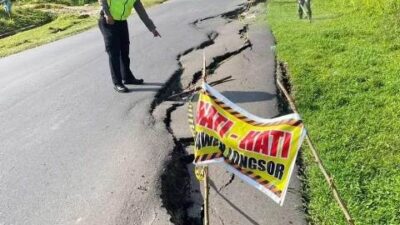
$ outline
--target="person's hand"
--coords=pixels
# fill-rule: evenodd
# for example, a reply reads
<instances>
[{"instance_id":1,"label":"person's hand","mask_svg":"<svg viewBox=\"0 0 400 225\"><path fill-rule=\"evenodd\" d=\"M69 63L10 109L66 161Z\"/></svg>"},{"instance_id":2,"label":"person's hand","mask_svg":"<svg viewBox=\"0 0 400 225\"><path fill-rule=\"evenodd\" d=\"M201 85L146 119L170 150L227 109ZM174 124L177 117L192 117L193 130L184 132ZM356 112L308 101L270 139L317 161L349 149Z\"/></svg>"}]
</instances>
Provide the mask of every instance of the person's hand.
<instances>
[{"instance_id":1,"label":"person's hand","mask_svg":"<svg viewBox=\"0 0 400 225\"><path fill-rule=\"evenodd\" d=\"M110 15L111 16L105 15L106 23L110 25L113 25L114 24L114 20L112 16Z\"/></svg>"},{"instance_id":2,"label":"person's hand","mask_svg":"<svg viewBox=\"0 0 400 225\"><path fill-rule=\"evenodd\" d=\"M161 39L161 36L157 30L155 29L154 29L150 32L152 32L154 37L160 37Z\"/></svg>"}]
</instances>

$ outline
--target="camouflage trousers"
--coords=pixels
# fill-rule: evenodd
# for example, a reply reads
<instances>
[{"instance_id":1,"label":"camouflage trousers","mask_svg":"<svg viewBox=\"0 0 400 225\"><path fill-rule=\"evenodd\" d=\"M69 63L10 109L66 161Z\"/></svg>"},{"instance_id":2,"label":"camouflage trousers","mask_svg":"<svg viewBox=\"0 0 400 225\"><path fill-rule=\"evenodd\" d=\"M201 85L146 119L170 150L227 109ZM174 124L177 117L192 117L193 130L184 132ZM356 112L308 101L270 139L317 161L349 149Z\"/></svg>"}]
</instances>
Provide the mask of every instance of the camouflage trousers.
<instances>
[{"instance_id":1,"label":"camouflage trousers","mask_svg":"<svg viewBox=\"0 0 400 225\"><path fill-rule=\"evenodd\" d=\"M310 20L312 18L311 1L312 0L298 0L298 8L299 18L302 19L304 15L305 12Z\"/></svg>"}]
</instances>

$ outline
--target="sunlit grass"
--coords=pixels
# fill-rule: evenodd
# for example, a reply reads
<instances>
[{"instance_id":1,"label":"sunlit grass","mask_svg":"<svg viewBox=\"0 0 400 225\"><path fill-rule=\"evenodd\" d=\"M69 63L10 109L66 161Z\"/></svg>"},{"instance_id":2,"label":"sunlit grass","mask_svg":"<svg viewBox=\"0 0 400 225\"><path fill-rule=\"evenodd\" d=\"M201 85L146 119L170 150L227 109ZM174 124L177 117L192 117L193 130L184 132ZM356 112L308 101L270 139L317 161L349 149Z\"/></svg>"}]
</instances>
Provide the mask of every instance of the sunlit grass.
<instances>
[{"instance_id":1,"label":"sunlit grass","mask_svg":"<svg viewBox=\"0 0 400 225\"><path fill-rule=\"evenodd\" d=\"M293 86L293 94L309 132L319 149L322 158L334 178L343 197L346 201L357 225L400 225L400 153L397 146L400 141L400 21L399 12L388 8L380 9L381 5L394 7L398 7L398 1L338 0L313 1L314 20L311 24L306 20L298 20L296 1L286 1L272 0L269 4L267 17L277 41L277 52L279 60L288 62L291 75L290 80ZM304 149L306 166L308 210L311 223L316 224L340 225L346 223L330 192L328 187L315 163L310 156L308 149Z\"/></svg>"},{"instance_id":2,"label":"sunlit grass","mask_svg":"<svg viewBox=\"0 0 400 225\"><path fill-rule=\"evenodd\" d=\"M49 5L43 3L54 2L51 0L25 0L26 3L40 3L30 9L22 8L20 4L14 12L13 19L9 19L6 14L0 14L0 27L0 33L5 33L9 31L16 30L30 25L45 24L45 25L26 31L17 34L12 36L0 39L0 57L2 57L22 51L31 48L75 34L93 27L97 24L98 15L87 17L82 17L74 13L64 13L57 15L40 11L32 8L55 8L58 6L54 4ZM142 1L146 8L163 2L166 0L142 0ZM59 0L55 2L71 5L70 4L75 1L67 0ZM2 24L7 24L7 26L1 26Z\"/></svg>"},{"instance_id":3,"label":"sunlit grass","mask_svg":"<svg viewBox=\"0 0 400 225\"><path fill-rule=\"evenodd\" d=\"M91 17L85 18L80 19L78 15L62 15L55 20L43 26L8 37L9 38L0 39L0 57L8 55L19 52L23 50L41 45L61 38L78 32L89 28L93 26L96 22L96 18Z\"/></svg>"}]
</instances>

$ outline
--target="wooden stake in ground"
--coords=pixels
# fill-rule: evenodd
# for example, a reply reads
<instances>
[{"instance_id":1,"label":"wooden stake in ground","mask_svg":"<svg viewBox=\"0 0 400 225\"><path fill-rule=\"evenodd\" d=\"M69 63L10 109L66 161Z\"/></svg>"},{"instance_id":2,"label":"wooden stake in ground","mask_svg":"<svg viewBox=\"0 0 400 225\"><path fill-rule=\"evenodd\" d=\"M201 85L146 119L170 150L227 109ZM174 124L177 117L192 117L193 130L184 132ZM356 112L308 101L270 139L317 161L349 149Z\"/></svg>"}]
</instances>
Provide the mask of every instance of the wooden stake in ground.
<instances>
[{"instance_id":1,"label":"wooden stake in ground","mask_svg":"<svg viewBox=\"0 0 400 225\"><path fill-rule=\"evenodd\" d=\"M202 76L202 80L205 84L207 80L206 68L206 64L205 51L203 51L203 63Z\"/></svg>"},{"instance_id":2,"label":"wooden stake in ground","mask_svg":"<svg viewBox=\"0 0 400 225\"><path fill-rule=\"evenodd\" d=\"M204 169L204 210L204 225L209 225L209 193L208 174L208 166L205 166ZM203 63L202 78L202 82L206 83L207 79L206 68L206 64L205 51L203 51Z\"/></svg>"},{"instance_id":3,"label":"wooden stake in ground","mask_svg":"<svg viewBox=\"0 0 400 225\"><path fill-rule=\"evenodd\" d=\"M205 166L204 169L203 174L204 172L204 225L209 225L209 195L208 172L208 166Z\"/></svg>"},{"instance_id":4,"label":"wooden stake in ground","mask_svg":"<svg viewBox=\"0 0 400 225\"><path fill-rule=\"evenodd\" d=\"M350 225L354 225L354 221L350 214L350 213L347 206L341 197L334 183L333 179L329 174L326 169L316 149L311 140L307 132L306 137L306 139L307 143L311 150L311 152L318 166L321 171L331 190L335 199L337 202L345 217L348 224ZM299 114L299 113L293 99L284 86L280 81L278 77L277 82L278 86L280 90L281 90L288 101L291 108L295 113Z\"/></svg>"}]
</instances>

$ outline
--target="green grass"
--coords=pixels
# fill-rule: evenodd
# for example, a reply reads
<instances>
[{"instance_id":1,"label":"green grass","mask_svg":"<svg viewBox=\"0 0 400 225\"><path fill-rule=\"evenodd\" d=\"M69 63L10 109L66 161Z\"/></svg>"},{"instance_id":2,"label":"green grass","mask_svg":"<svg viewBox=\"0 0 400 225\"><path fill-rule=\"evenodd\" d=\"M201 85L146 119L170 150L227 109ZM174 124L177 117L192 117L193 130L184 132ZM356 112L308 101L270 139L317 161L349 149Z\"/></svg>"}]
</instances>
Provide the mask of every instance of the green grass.
<instances>
[{"instance_id":1,"label":"green grass","mask_svg":"<svg viewBox=\"0 0 400 225\"><path fill-rule=\"evenodd\" d=\"M78 15L62 15L50 23L40 27L27 31L19 33L10 37L5 38L0 40L0 57L2 57L44 44L76 33L87 29L94 26L96 23L96 18L91 17L80 19Z\"/></svg>"},{"instance_id":2,"label":"green grass","mask_svg":"<svg viewBox=\"0 0 400 225\"><path fill-rule=\"evenodd\" d=\"M75 34L93 27L97 24L97 15L85 18L82 18L78 15L74 13L64 13L57 15L41 11L36 9L56 9L61 6L53 3L60 3L68 5L81 5L84 3L97 2L97 0L24 0L19 3L14 12L12 20L8 19L4 12L2 15L0 9L0 34L25 27L29 25L41 24L48 23L44 25L27 31L25 31L9 37L0 39L0 57L4 57L31 48ZM145 7L149 7L163 2L166 0L141 0ZM21 9L25 3L33 4L30 9L25 8Z\"/></svg>"},{"instance_id":3,"label":"green grass","mask_svg":"<svg viewBox=\"0 0 400 225\"><path fill-rule=\"evenodd\" d=\"M20 0L21 3L38 4L49 3L60 4L72 6L75 5L80 5L89 4L95 2L97 2L97 0Z\"/></svg>"},{"instance_id":4,"label":"green grass","mask_svg":"<svg viewBox=\"0 0 400 225\"><path fill-rule=\"evenodd\" d=\"M301 114L327 168L332 175L357 224L362 225L400 225L400 153L398 148L400 139L400 3L396 0L380 0L376 1L362 0L327 0L313 1L314 20L311 24L306 20L298 20L296 1L278 0L269 1L267 20L277 40L277 58L288 63L291 75L292 91ZM312 159L309 149L305 148L306 184L310 223L335 225L346 224L345 220L319 170Z\"/></svg>"},{"instance_id":5,"label":"green grass","mask_svg":"<svg viewBox=\"0 0 400 225\"><path fill-rule=\"evenodd\" d=\"M13 11L13 14L12 19L9 19L7 14L2 10L0 10L0 34L3 34L17 30L31 25L41 25L50 22L55 17L52 14L38 10L30 9L25 9L17 8L17 9Z\"/></svg>"}]
</instances>

